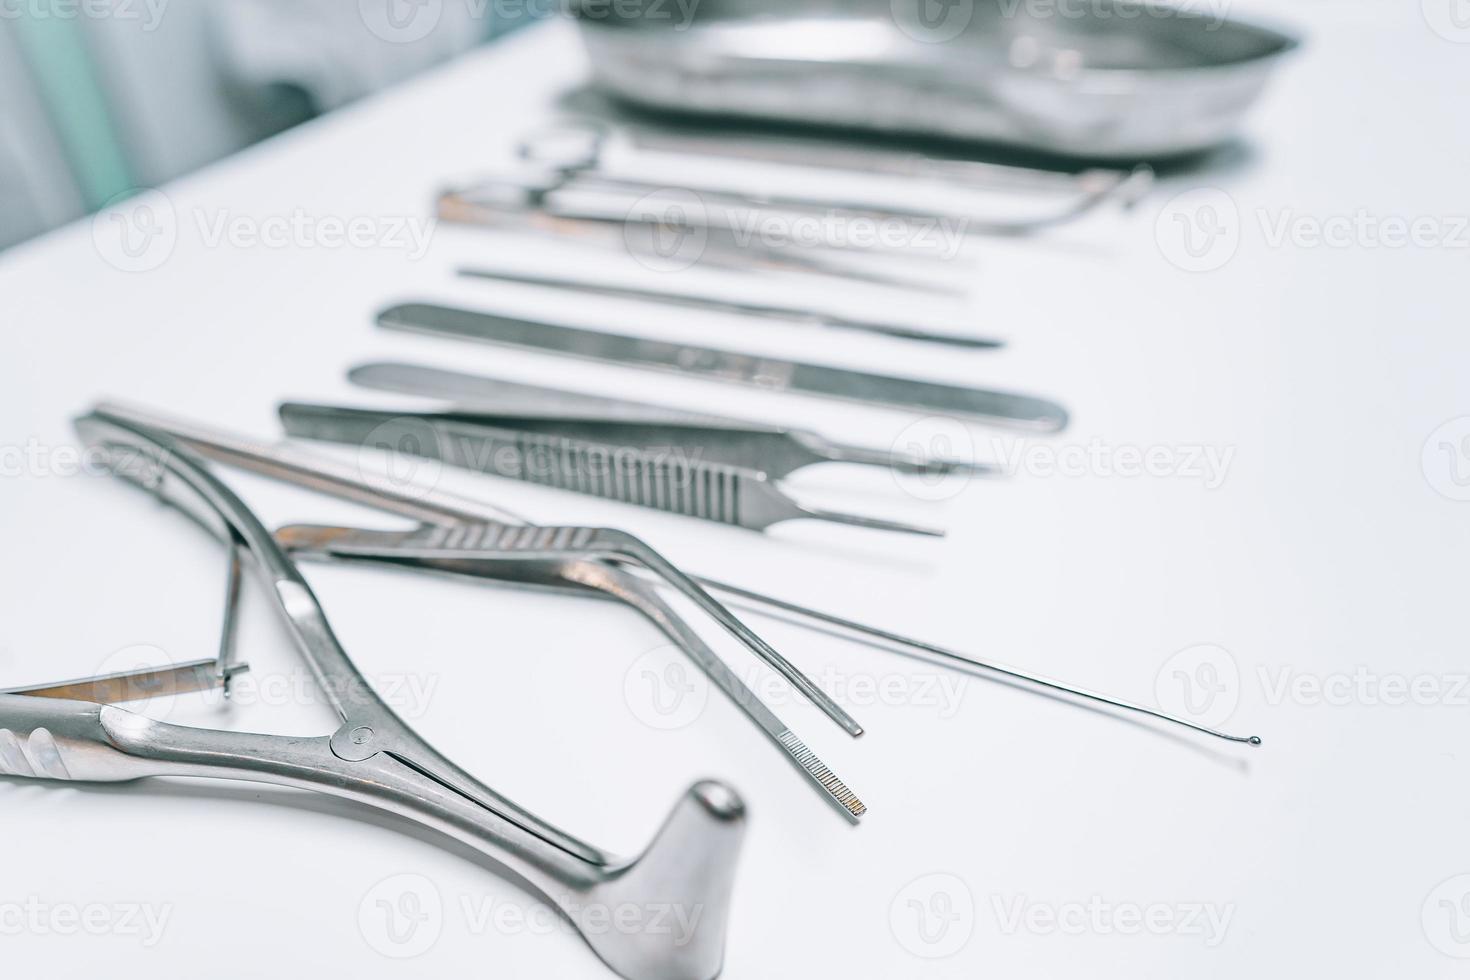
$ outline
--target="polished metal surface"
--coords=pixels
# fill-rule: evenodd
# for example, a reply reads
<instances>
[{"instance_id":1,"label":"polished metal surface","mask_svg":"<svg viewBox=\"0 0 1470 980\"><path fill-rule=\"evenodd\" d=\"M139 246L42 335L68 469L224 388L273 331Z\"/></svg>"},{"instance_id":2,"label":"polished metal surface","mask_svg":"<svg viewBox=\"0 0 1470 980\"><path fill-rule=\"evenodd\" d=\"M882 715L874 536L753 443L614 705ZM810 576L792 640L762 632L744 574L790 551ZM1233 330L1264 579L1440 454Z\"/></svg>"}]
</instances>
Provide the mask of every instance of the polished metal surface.
<instances>
[{"instance_id":1,"label":"polished metal surface","mask_svg":"<svg viewBox=\"0 0 1470 980\"><path fill-rule=\"evenodd\" d=\"M338 562L362 562L431 571L480 580L490 579L566 590L570 587L622 600L656 625L755 723L817 789L848 818L855 821L867 812L866 804L807 747L656 593L647 583L606 562L554 559L566 549L540 547L537 542L571 537L578 532L601 529L573 529L477 522L427 526L411 531L386 531L312 525L291 525L276 529L276 539L293 557ZM580 555L582 546L569 549Z\"/></svg>"},{"instance_id":2,"label":"polished metal surface","mask_svg":"<svg viewBox=\"0 0 1470 980\"><path fill-rule=\"evenodd\" d=\"M205 691L224 686L231 678L249 670L246 664L230 664L222 668L218 660L210 659L154 668L145 668L69 681L57 682L0 690L0 694L20 694L36 697L70 700L83 700L111 703L146 700L158 697Z\"/></svg>"},{"instance_id":3,"label":"polished metal surface","mask_svg":"<svg viewBox=\"0 0 1470 980\"><path fill-rule=\"evenodd\" d=\"M597 85L622 99L649 108L992 142L1085 158L1144 158L1200 151L1230 138L1280 60L1299 43L1282 32L1226 18L1220 14L1132 0L1105 0L1079 5L1007 3L999 0L941 4L918 0L709 0L698 5L687 25L656 0L633 0L612 18L590 3L579 24Z\"/></svg>"},{"instance_id":4,"label":"polished metal surface","mask_svg":"<svg viewBox=\"0 0 1470 980\"><path fill-rule=\"evenodd\" d=\"M203 455L264 476L424 523L439 525L486 522L528 523L523 517L479 499L455 494L436 486L394 483L293 445L264 445L244 437L173 418L158 426L174 434ZM1260 745L1260 737L1233 735L1157 709L1083 689L1021 668L1003 664L702 575L690 576L702 585L768 613L794 615L800 625L818 629L835 627L867 643L875 643L968 670L973 670L1036 692L1074 697L1081 703L1102 706L1173 725L1228 742Z\"/></svg>"},{"instance_id":5,"label":"polished metal surface","mask_svg":"<svg viewBox=\"0 0 1470 980\"><path fill-rule=\"evenodd\" d=\"M977 419L996 424L1046 431L1059 431L1068 423L1066 410L1054 402L1020 394L956 386L677 343L531 321L423 303L393 305L378 315L378 325L388 329L494 344L733 383L769 391L790 392Z\"/></svg>"},{"instance_id":6,"label":"polished metal surface","mask_svg":"<svg viewBox=\"0 0 1470 980\"><path fill-rule=\"evenodd\" d=\"M523 569L540 560L564 571L584 562L610 558L647 569L714 619L718 624L789 681L845 731L857 738L864 728L812 680L709 595L691 578L649 545L631 534L607 528L567 527L513 534L506 523L523 524L517 517L483 509L470 523L501 531L501 552ZM369 481L357 470L314 458L300 450L259 445L250 440L132 406L104 403L98 409L117 419L165 433L214 459L346 499L381 508L384 501L403 500L404 494L387 481ZM404 451L408 442L426 437L421 429L399 425L395 415L393 427L378 436L394 435L393 451ZM429 505L408 515L433 525L442 513ZM568 585L581 588L590 580L584 574ZM740 703L745 695L738 691L731 694Z\"/></svg>"},{"instance_id":7,"label":"polished metal surface","mask_svg":"<svg viewBox=\"0 0 1470 980\"><path fill-rule=\"evenodd\" d=\"M280 481L427 524L444 525L485 522L529 523L525 518L487 502L419 483L408 486L372 475L291 444L266 445L238 435L195 423L146 415L154 420L154 426L175 435L204 456ZM767 613L794 615L800 625L824 630L832 626L859 639L935 660L963 670L974 670L1036 692L1076 697L1081 703L1102 706L1174 725L1229 742L1260 745L1259 737L1232 735L1153 708L1076 687L1036 673L975 656L702 575L690 576L703 585Z\"/></svg>"},{"instance_id":8,"label":"polished metal surface","mask_svg":"<svg viewBox=\"0 0 1470 980\"><path fill-rule=\"evenodd\" d=\"M168 725L101 703L0 694L0 773L33 778L110 782L157 776L191 776L263 782L327 793L398 814L467 844L559 908L608 966L631 980L712 980L721 970L731 886L745 825L745 807L732 789L709 781L692 786L649 848L633 861L613 858L546 823L476 780L424 741L378 697L339 644L306 581L251 511L177 439L98 411L78 420L77 428L87 446L104 452L116 474L160 496L227 541L237 539L342 723L334 734L307 738L248 734ZM647 929L632 933L586 927L585 909L612 908L628 902L700 909L699 925L687 943Z\"/></svg>"},{"instance_id":9,"label":"polished metal surface","mask_svg":"<svg viewBox=\"0 0 1470 980\"><path fill-rule=\"evenodd\" d=\"M440 399L454 403L456 411L475 411L490 417L514 418L517 427L562 434L577 439L652 449L677 447L704 460L761 471L776 480L815 463L837 462L886 467L904 473L946 474L960 471L994 475L999 470L990 464L836 443L812 431L776 426L765 426L728 417L686 411L629 400L599 396L402 363L374 363L351 368L348 379L364 388Z\"/></svg>"},{"instance_id":10,"label":"polished metal surface","mask_svg":"<svg viewBox=\"0 0 1470 980\"><path fill-rule=\"evenodd\" d=\"M998 189L1040 191L1077 197L1095 205L1113 194L1119 194L1130 179L1146 186L1150 170L1088 169L1076 173L932 155L869 144L856 144L749 127L696 126L683 119L677 127L627 121L614 125L596 121L563 122L534 131L522 138L517 153L531 164L562 169L583 169L601 166L610 149L700 158L711 161L742 160L766 164L941 183L958 188L985 191Z\"/></svg>"},{"instance_id":11,"label":"polished metal surface","mask_svg":"<svg viewBox=\"0 0 1470 980\"><path fill-rule=\"evenodd\" d=\"M686 256L691 266L746 272L796 273L839 278L916 291L962 297L967 291L960 282L943 282L917 274L919 267L963 276L970 267L967 262L933 262L941 253L920 247L904 251L876 248L845 247L838 243L808 242L798 247L762 241L748 231L750 214L723 208L655 209L649 214L635 201L556 189L514 178L486 178L473 185L441 192L436 204L436 215L443 222L518 233L531 232L618 253L644 257L656 264L670 261L665 236L671 231L697 236L699 254ZM880 251L881 267L870 260L873 251Z\"/></svg>"},{"instance_id":12,"label":"polished metal surface","mask_svg":"<svg viewBox=\"0 0 1470 980\"><path fill-rule=\"evenodd\" d=\"M808 169L817 168L829 174L928 181L955 189L1006 193L1012 207L1023 202L1031 205L1024 216L1004 216L954 204L948 212L910 210L889 216L953 221L967 232L980 234L1025 235L1068 223L1112 201L1129 208L1152 186L1153 171L1146 165L1117 169L1092 168L1076 173L962 160L946 160L868 146L860 147L787 134L741 131L720 133L688 127L617 126L573 121L532 132L522 139L518 151L523 160L568 174L596 174L631 169L650 152L682 158L686 167L677 184L697 194L721 187L704 174L734 160ZM893 205L880 193L858 198L847 196L813 196L800 201L865 214L881 213ZM760 198L765 205L779 201L779 194Z\"/></svg>"},{"instance_id":13,"label":"polished metal surface","mask_svg":"<svg viewBox=\"0 0 1470 980\"><path fill-rule=\"evenodd\" d=\"M796 502L762 472L702 459L702 447L687 434L681 442L652 446L587 441L560 431L561 421L544 428L472 412L416 413L287 402L278 407L283 426L289 435L432 458L465 469L758 531L787 520L809 518L875 529L939 537L943 531L907 523L811 507ZM616 427L608 426L604 432L616 436Z\"/></svg>"},{"instance_id":14,"label":"polished metal surface","mask_svg":"<svg viewBox=\"0 0 1470 980\"><path fill-rule=\"evenodd\" d=\"M739 315L819 327L847 329L890 337L969 349L992 349L1004 346L1004 341L987 337L972 337L956 333L936 331L917 326L805 307L795 307L761 300L724 298L663 285L656 289L615 283L604 278L565 274L558 275L467 266L458 271L462 277L537 286L558 290L623 299L631 299L687 308Z\"/></svg>"}]
</instances>

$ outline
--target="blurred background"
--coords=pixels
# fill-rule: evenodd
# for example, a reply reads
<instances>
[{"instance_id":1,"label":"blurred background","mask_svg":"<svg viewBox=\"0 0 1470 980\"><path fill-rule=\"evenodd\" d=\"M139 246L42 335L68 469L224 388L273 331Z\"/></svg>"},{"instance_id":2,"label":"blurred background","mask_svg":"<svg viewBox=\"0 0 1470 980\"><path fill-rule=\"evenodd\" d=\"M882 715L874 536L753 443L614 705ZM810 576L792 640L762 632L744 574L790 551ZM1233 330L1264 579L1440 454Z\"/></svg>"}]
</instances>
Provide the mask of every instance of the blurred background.
<instances>
[{"instance_id":1,"label":"blurred background","mask_svg":"<svg viewBox=\"0 0 1470 980\"><path fill-rule=\"evenodd\" d=\"M533 3L444 4L424 37L412 37L417 9L435 0L0 0L0 250L93 211L131 189L158 185L316 115L331 110L513 30L534 16Z\"/></svg>"}]
</instances>

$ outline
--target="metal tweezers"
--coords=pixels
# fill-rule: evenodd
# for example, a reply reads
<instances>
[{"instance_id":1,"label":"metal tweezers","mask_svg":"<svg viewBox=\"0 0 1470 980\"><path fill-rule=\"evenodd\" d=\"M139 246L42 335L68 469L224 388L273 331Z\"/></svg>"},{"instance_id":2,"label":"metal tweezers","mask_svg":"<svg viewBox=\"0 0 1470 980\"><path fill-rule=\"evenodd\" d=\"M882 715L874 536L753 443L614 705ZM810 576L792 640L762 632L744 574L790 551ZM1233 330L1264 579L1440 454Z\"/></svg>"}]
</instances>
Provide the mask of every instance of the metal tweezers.
<instances>
[{"instance_id":1,"label":"metal tweezers","mask_svg":"<svg viewBox=\"0 0 1470 980\"><path fill-rule=\"evenodd\" d=\"M171 421L164 427L203 455L274 479L428 524L447 526L463 523L508 521L528 524L522 517L486 502L422 484L394 485L385 480L368 478L360 470L293 445L263 445L246 438L191 423ZM774 615L793 616L799 624L814 629L852 635L859 640L970 672L978 671L1004 683L1170 724L1228 742L1260 745L1260 737L1234 735L1150 707L1089 690L1013 666L981 659L966 653L692 572L690 577L707 588Z\"/></svg>"},{"instance_id":2,"label":"metal tweezers","mask_svg":"<svg viewBox=\"0 0 1470 980\"><path fill-rule=\"evenodd\" d=\"M883 467L908 474L945 475L958 472L991 475L1001 472L997 465L892 448L888 450L836 442L812 430L758 423L749 420L515 381L400 362L376 362L356 366L347 373L351 383L367 389L425 397L449 403L453 408L532 421L540 428L570 433L595 433L594 441L630 442L628 435L609 440L605 433L619 423L628 423L633 442L669 446L671 438L701 437L697 446L705 459L760 471L777 480L812 464L834 462ZM593 428L581 428L589 419Z\"/></svg>"},{"instance_id":3,"label":"metal tweezers","mask_svg":"<svg viewBox=\"0 0 1470 980\"><path fill-rule=\"evenodd\" d=\"M762 470L720 461L725 450L707 448L728 445L728 455L747 456L728 433L716 427L513 417L472 411L417 413L286 402L278 410L288 435L432 458L457 467L754 530L792 519L810 518L870 528L942 537L943 531L900 522L810 507L796 502Z\"/></svg>"},{"instance_id":4,"label":"metal tweezers","mask_svg":"<svg viewBox=\"0 0 1470 980\"><path fill-rule=\"evenodd\" d=\"M731 889L746 822L744 803L732 788L714 781L692 786L646 851L634 860L616 858L568 835L487 787L424 741L377 696L336 638L317 599L297 568L251 511L180 440L99 410L78 420L77 428L86 444L104 452L112 471L176 506L230 546L232 558L246 556L342 723L333 734L314 737L284 737L170 725L53 687L26 694L0 694L0 772L13 776L86 782L119 782L160 775L223 778L313 790L392 812L471 846L510 877L538 892L563 913L605 963L628 980L712 980L721 970ZM701 910L692 937L597 928L585 917L633 902L644 909L655 903ZM138 690L124 682L120 693Z\"/></svg>"},{"instance_id":5,"label":"metal tweezers","mask_svg":"<svg viewBox=\"0 0 1470 980\"><path fill-rule=\"evenodd\" d=\"M649 583L621 567L628 564L647 571L707 613L854 738L865 729L827 693L652 547L629 533L607 528L564 526L538 527L481 516L440 527L429 524L412 533L295 525L277 530L277 542L295 557L333 561L366 561L615 599L628 605L655 625L745 713L840 814L853 822L868 811L865 804L741 679L665 601ZM100 408L111 416L163 432L220 461L248 469L271 452L277 461L267 475L284 476L301 486L341 496L354 482L363 484L350 499L386 510L394 492L386 483L370 488L354 470L304 456L299 461L281 451L255 446L244 439L129 406L105 404Z\"/></svg>"},{"instance_id":6,"label":"metal tweezers","mask_svg":"<svg viewBox=\"0 0 1470 980\"><path fill-rule=\"evenodd\" d=\"M734 271L771 271L848 278L883 286L960 296L968 291L957 283L939 283L894 267L904 261L931 259L931 253L883 253L883 267L861 262L866 256L835 246L804 244L800 249L767 244L726 225L658 222L628 211L589 206L559 192L542 197L519 183L493 181L474 187L444 190L436 201L436 215L442 222L519 233L530 232L651 259L654 263L670 261L663 236L685 230L698 235L699 254L691 257L695 265Z\"/></svg>"}]
</instances>

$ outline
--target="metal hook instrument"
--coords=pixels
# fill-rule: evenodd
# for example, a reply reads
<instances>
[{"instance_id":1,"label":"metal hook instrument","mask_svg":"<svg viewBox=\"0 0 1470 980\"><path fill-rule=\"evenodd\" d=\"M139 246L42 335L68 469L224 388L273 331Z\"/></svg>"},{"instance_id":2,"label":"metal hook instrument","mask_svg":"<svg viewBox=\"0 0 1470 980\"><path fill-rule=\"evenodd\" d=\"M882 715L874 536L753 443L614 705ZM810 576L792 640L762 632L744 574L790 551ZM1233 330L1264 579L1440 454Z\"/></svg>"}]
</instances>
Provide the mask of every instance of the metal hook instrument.
<instances>
[{"instance_id":1,"label":"metal hook instrument","mask_svg":"<svg viewBox=\"0 0 1470 980\"><path fill-rule=\"evenodd\" d=\"M406 489L383 480L373 480L331 459L293 446L266 446L241 437L191 423L170 423L167 429L203 455L278 480L428 524L448 525L492 521L525 522L525 518L493 505L435 487L416 486ZM1233 735L1161 710L1071 685L1044 675L986 659L699 574L690 576L709 589L743 600L755 607L796 616L807 624L818 624L948 663L962 670L978 670L1037 691L1060 694L1183 728L1228 742L1261 745L1260 737Z\"/></svg>"}]
</instances>

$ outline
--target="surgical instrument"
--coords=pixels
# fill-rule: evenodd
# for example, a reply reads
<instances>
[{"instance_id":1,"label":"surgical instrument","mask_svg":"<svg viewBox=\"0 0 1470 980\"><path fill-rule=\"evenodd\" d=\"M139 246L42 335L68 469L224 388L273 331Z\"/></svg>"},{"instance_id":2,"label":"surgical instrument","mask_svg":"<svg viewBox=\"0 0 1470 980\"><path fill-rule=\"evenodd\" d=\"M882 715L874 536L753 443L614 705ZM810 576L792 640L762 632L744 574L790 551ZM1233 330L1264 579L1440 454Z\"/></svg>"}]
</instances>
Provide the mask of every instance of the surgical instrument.
<instances>
[{"instance_id":1,"label":"surgical instrument","mask_svg":"<svg viewBox=\"0 0 1470 980\"><path fill-rule=\"evenodd\" d=\"M727 221L717 224L707 212L702 216L670 207L644 214L642 208L609 207L604 199L560 191L541 194L528 186L501 179L440 193L435 210L439 220L467 226L551 235L569 241L630 253L643 264L658 267L699 266L743 272L767 270L837 277L897 288L958 296L968 293L964 285L904 273L892 259L923 258L927 253L887 252L882 267L863 259L873 258L837 244L805 241L795 246L767 243Z\"/></svg>"},{"instance_id":2,"label":"surgical instrument","mask_svg":"<svg viewBox=\"0 0 1470 980\"><path fill-rule=\"evenodd\" d=\"M868 528L938 537L943 531L907 523L811 507L798 503L762 472L700 459L700 448L687 440L649 448L573 438L556 431L556 422L545 432L521 426L518 421L470 412L412 413L287 402L278 408L286 433L298 437L362 446L435 459L462 468L758 531L785 520L808 518Z\"/></svg>"},{"instance_id":3,"label":"surgical instrument","mask_svg":"<svg viewBox=\"0 0 1470 980\"><path fill-rule=\"evenodd\" d=\"M786 166L940 182L956 187L983 190L998 188L1034 189L1062 193L1118 195L1126 206L1136 199L1120 193L1131 179L1143 184L1152 171L1144 164L1131 171L1095 167L1075 173L950 157L937 157L868 144L846 144L833 140L749 130L734 132L687 127L671 128L624 122L614 127L590 121L568 121L530 132L518 143L518 156L531 163L566 170L594 169L605 163L609 150L664 153L713 161L733 159Z\"/></svg>"},{"instance_id":4,"label":"surgical instrument","mask_svg":"<svg viewBox=\"0 0 1470 980\"><path fill-rule=\"evenodd\" d=\"M886 235L822 235L799 246L831 254L862 253L946 260L955 257L935 236L940 218L921 214L869 215L806 202L769 200L731 193L700 192L650 181L612 180L590 175L540 170L484 176L451 199L452 210L476 215L482 220L519 212L541 213L555 217L626 224L624 231L662 232L673 241L650 243L670 257L688 241L702 247L712 233L722 242L756 242L762 229L843 226L857 219L866 232L877 221L911 232L892 240ZM961 237L968 228L961 219L944 219Z\"/></svg>"},{"instance_id":5,"label":"surgical instrument","mask_svg":"<svg viewBox=\"0 0 1470 980\"><path fill-rule=\"evenodd\" d=\"M48 683L0 690L0 695L17 695L64 700L80 700L110 703L151 699L156 697L201 692L224 686L227 681L249 669L247 664L232 664L224 671L220 671L218 660L212 658L161 667L149 667L68 681ZM0 760L0 771L5 768Z\"/></svg>"},{"instance_id":6,"label":"surgical instrument","mask_svg":"<svg viewBox=\"0 0 1470 980\"><path fill-rule=\"evenodd\" d=\"M974 418L993 423L1045 431L1059 431L1068 423L1066 409L1053 402L1020 394L956 386L698 346L545 323L423 303L398 304L378 313L378 325L387 329L455 339L476 341L739 384L764 390L821 396L851 401Z\"/></svg>"},{"instance_id":7,"label":"surgical instrument","mask_svg":"<svg viewBox=\"0 0 1470 980\"><path fill-rule=\"evenodd\" d=\"M1004 346L1004 341L985 337L973 337L865 317L755 300L737 300L664 286L656 289L569 275L555 275L479 267L459 269L461 277L513 283L614 298L639 300L692 309L754 317L819 327L855 330L894 338L920 341L969 349L992 349Z\"/></svg>"},{"instance_id":8,"label":"surgical instrument","mask_svg":"<svg viewBox=\"0 0 1470 980\"><path fill-rule=\"evenodd\" d=\"M385 479L374 479L335 460L291 445L267 446L236 435L192 423L170 421L159 427L172 432L205 456L272 478L424 523L445 524L497 521L525 522L521 516L480 500L426 485L399 486ZM1074 697L1177 726L1226 741L1260 745L1259 737L1232 735L1153 708L1072 686L1046 676L958 651L694 573L690 575L703 586L760 607L796 616L806 624L816 623L844 631L947 662L963 669L981 670L1032 689Z\"/></svg>"},{"instance_id":9,"label":"surgical instrument","mask_svg":"<svg viewBox=\"0 0 1470 980\"><path fill-rule=\"evenodd\" d=\"M287 525L274 532L278 543L295 557L327 561L364 562L437 571L461 577L515 581L520 584L550 582L561 588L567 581L623 599L651 619L712 678L845 817L855 821L867 812L867 806L712 652L694 632L637 579L620 572L616 566L595 562L581 562L575 571L526 559L527 554L541 549L525 545L566 533L564 528L479 522L424 526L411 531L388 531L317 525Z\"/></svg>"},{"instance_id":10,"label":"surgical instrument","mask_svg":"<svg viewBox=\"0 0 1470 980\"><path fill-rule=\"evenodd\" d=\"M293 558L319 561L375 564L435 572L476 580L490 579L525 586L539 586L558 591L581 591L621 601L640 613L670 638L768 737L843 816L854 822L868 811L866 805L757 696L662 599L647 583L609 562L583 560L557 561L532 556L538 542L564 535L570 529L483 522L423 526L411 531L389 531L318 525L288 525L275 530L275 539Z\"/></svg>"},{"instance_id":11,"label":"surgical instrument","mask_svg":"<svg viewBox=\"0 0 1470 980\"><path fill-rule=\"evenodd\" d=\"M581 438L627 444L641 440L647 445L670 445L672 438L694 436L704 459L761 471L778 480L805 466L826 461L888 467L898 472L937 475L961 471L980 474L998 473L997 467L984 463L836 443L813 431L760 424L722 416L686 411L623 399L611 398L402 363L375 363L357 366L348 372L349 380L364 388L442 399L454 403L455 408L517 418L519 425L559 431ZM593 437L616 428L619 423L627 423L633 435Z\"/></svg>"},{"instance_id":12,"label":"surgical instrument","mask_svg":"<svg viewBox=\"0 0 1470 980\"><path fill-rule=\"evenodd\" d=\"M711 616L718 624L789 681L843 729L856 738L864 728L815 683L648 544L630 534L612 529L567 527L551 529L547 534L505 538L503 550L513 550L516 561L545 560L561 562L609 557L644 567ZM104 403L99 408L114 417L163 431L230 464L243 465L246 459L267 458L268 448L129 406ZM355 501L374 505L390 490L386 485L373 486L352 478L350 471L339 470L330 478L312 472L312 460L295 463L289 453L276 453L266 474L286 478L308 475L316 479L302 482L315 489L325 489L317 484L329 480L338 487L357 483ZM740 704L745 695L732 692L732 697ZM489 520L482 523L501 525L501 521Z\"/></svg>"},{"instance_id":13,"label":"surgical instrument","mask_svg":"<svg viewBox=\"0 0 1470 980\"><path fill-rule=\"evenodd\" d=\"M942 223L962 234L1023 235L1057 224L1091 209L1096 193L1060 213L1036 218L1003 218L975 213L942 213L933 209L846 198L825 199L782 192L752 193L709 185L675 184L586 170L545 169L487 177L475 189L482 194L492 189L506 200L540 205L558 193L586 194L605 215L631 215L653 204L693 203L705 222L735 230L751 230L772 217L788 225L812 221L883 223L912 230L916 237ZM913 250L913 242L888 246L877 240L869 247L895 252Z\"/></svg>"},{"instance_id":14,"label":"surgical instrument","mask_svg":"<svg viewBox=\"0 0 1470 980\"><path fill-rule=\"evenodd\" d=\"M304 577L242 501L208 471L181 442L97 411L76 423L87 444L108 454L114 472L173 503L220 537L237 539L341 722L334 734L311 737L261 735L170 725L102 703L0 695L0 768L13 776L90 782L118 782L157 776L210 777L269 783L324 793L392 812L459 841L558 908L609 967L630 980L713 980L722 964L730 895L746 821L744 803L731 787L711 781L693 785L644 854L632 860L615 858L559 830L479 782L420 737L377 695L341 646ZM704 911L692 936L596 928L586 911L652 901L678 903Z\"/></svg>"},{"instance_id":15,"label":"surgical instrument","mask_svg":"<svg viewBox=\"0 0 1470 980\"><path fill-rule=\"evenodd\" d=\"M846 148L814 139L750 135L724 137L625 127L614 130L592 124L567 123L528 134L517 148L521 159L568 174L588 174L611 180L612 170L606 167L609 148L667 153L690 157L695 165L687 168L681 185L695 193L718 189L700 178L709 165L731 159L859 174L942 180L950 185L972 190L1027 190L1064 198L1061 208L1031 217L1003 220L993 216L979 222L976 231L1015 234L1037 231L1073 220L1112 200L1130 208L1151 186L1154 171L1145 164L1129 169L1090 169L1074 174L960 160L937 160L923 156L880 150ZM858 212L885 207L874 200L832 199L830 206ZM822 198L804 198L801 204L822 204ZM904 217L926 217L922 212L907 211Z\"/></svg>"}]
</instances>

